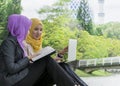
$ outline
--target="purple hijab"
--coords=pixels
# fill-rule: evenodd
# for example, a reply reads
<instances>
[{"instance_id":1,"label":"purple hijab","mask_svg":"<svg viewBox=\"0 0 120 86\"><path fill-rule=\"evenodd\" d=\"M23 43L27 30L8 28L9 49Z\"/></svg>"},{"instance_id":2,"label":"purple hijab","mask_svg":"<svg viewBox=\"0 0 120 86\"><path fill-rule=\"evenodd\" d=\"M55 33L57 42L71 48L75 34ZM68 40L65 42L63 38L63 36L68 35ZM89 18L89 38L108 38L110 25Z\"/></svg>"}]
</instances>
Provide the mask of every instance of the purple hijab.
<instances>
[{"instance_id":1,"label":"purple hijab","mask_svg":"<svg viewBox=\"0 0 120 86\"><path fill-rule=\"evenodd\" d=\"M19 44L23 50L24 51L24 55L26 56L26 52L25 54L23 43L22 44L23 41L26 37L28 31L30 27L32 22L31 21L31 20L24 16L19 14L13 14L9 16L8 19L8 27L7 25L8 29L8 30L11 34L11 35L16 37Z\"/></svg>"}]
</instances>

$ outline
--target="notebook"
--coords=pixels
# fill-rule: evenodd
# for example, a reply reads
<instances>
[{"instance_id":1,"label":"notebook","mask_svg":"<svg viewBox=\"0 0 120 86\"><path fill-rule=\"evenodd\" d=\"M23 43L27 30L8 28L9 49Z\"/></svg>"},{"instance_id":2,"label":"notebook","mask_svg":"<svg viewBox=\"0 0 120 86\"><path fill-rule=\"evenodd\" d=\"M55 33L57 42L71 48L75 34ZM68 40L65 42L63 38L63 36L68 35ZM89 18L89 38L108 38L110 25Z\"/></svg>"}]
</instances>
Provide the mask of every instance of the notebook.
<instances>
[{"instance_id":1,"label":"notebook","mask_svg":"<svg viewBox=\"0 0 120 86\"><path fill-rule=\"evenodd\" d=\"M72 61L76 60L76 52L77 44L77 40L75 39L69 39L68 50L68 60L67 58L68 62L70 61Z\"/></svg>"}]
</instances>

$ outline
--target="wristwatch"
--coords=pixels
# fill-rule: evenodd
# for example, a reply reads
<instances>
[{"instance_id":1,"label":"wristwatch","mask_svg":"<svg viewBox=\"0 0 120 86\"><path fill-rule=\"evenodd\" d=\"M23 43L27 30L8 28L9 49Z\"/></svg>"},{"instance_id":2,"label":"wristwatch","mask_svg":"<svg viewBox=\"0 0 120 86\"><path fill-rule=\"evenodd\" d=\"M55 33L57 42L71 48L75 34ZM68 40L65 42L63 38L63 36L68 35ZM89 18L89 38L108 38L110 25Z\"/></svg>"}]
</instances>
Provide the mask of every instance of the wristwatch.
<instances>
[{"instance_id":1,"label":"wristwatch","mask_svg":"<svg viewBox=\"0 0 120 86\"><path fill-rule=\"evenodd\" d=\"M58 53L57 56L57 57L62 58L63 58L63 55L62 55Z\"/></svg>"}]
</instances>

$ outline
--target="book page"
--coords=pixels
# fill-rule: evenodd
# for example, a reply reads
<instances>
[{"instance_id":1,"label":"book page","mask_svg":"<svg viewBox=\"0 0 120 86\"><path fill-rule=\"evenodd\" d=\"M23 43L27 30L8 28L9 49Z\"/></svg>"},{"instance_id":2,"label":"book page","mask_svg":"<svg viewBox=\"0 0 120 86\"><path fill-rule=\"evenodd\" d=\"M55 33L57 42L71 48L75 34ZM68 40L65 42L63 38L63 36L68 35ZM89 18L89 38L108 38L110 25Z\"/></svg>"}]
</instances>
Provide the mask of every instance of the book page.
<instances>
[{"instance_id":1,"label":"book page","mask_svg":"<svg viewBox=\"0 0 120 86\"><path fill-rule=\"evenodd\" d=\"M49 46L46 47L41 50L39 55L33 58L32 59L33 62L42 58L48 55L54 54L56 51L55 49Z\"/></svg>"}]
</instances>

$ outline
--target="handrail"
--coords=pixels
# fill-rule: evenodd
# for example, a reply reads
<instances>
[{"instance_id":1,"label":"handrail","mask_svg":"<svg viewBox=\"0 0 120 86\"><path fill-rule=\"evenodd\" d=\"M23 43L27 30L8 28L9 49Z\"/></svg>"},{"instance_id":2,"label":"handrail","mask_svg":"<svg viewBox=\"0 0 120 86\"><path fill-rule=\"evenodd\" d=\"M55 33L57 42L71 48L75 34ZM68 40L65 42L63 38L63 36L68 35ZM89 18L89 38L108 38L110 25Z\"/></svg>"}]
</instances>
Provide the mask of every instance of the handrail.
<instances>
[{"instance_id":1,"label":"handrail","mask_svg":"<svg viewBox=\"0 0 120 86\"><path fill-rule=\"evenodd\" d=\"M78 67L85 67L86 66L87 67L92 66L96 66L100 65L105 66L107 64L112 65L116 64L120 64L120 57L109 57L107 58L99 58L91 59L87 59L79 60L78 65Z\"/></svg>"}]
</instances>

